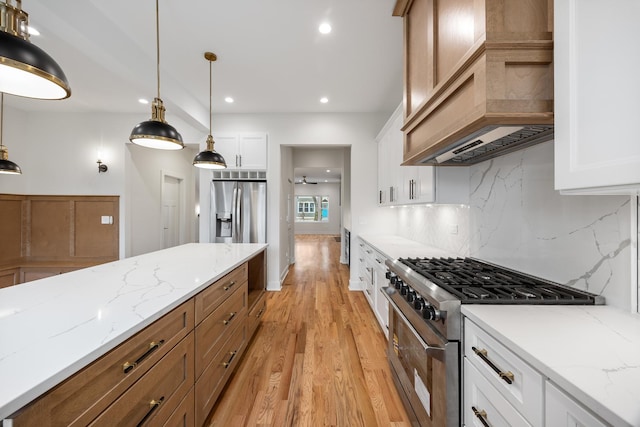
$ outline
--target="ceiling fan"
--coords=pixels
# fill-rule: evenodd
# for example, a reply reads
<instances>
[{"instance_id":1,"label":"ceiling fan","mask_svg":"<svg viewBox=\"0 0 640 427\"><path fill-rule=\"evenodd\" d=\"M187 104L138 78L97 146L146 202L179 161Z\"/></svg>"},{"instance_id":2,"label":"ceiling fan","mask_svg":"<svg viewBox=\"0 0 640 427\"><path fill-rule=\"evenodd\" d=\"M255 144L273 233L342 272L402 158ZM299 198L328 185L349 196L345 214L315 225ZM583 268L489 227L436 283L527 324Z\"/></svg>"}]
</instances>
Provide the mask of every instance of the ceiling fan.
<instances>
[{"instance_id":1,"label":"ceiling fan","mask_svg":"<svg viewBox=\"0 0 640 427\"><path fill-rule=\"evenodd\" d=\"M294 183L297 184L314 184L314 185L318 183L316 182L309 182L306 180L306 176L303 176L303 177L302 181Z\"/></svg>"}]
</instances>

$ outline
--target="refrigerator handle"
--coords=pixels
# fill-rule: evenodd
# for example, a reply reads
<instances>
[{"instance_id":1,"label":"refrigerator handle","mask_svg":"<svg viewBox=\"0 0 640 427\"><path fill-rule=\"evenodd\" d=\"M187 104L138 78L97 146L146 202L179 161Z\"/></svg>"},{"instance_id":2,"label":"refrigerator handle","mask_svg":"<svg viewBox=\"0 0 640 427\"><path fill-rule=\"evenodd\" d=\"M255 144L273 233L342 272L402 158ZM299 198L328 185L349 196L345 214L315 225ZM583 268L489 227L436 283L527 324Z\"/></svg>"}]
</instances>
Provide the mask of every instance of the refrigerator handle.
<instances>
[{"instance_id":1,"label":"refrigerator handle","mask_svg":"<svg viewBox=\"0 0 640 427\"><path fill-rule=\"evenodd\" d=\"M238 186L233 190L236 195L236 200L234 204L235 209L234 222L234 235L233 242L238 243L243 243L242 228L242 186Z\"/></svg>"}]
</instances>

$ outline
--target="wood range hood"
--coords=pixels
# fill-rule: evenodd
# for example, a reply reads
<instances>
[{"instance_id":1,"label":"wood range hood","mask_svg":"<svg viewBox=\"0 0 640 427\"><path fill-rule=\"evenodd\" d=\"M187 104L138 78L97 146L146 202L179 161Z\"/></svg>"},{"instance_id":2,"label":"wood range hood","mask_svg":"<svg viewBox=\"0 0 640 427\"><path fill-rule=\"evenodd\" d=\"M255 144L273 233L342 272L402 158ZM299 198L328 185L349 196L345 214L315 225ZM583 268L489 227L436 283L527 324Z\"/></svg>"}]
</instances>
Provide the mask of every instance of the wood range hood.
<instances>
[{"instance_id":1,"label":"wood range hood","mask_svg":"<svg viewBox=\"0 0 640 427\"><path fill-rule=\"evenodd\" d=\"M536 144L553 139L553 0L397 0L393 14L404 18L404 140L403 165L469 165Z\"/></svg>"}]
</instances>

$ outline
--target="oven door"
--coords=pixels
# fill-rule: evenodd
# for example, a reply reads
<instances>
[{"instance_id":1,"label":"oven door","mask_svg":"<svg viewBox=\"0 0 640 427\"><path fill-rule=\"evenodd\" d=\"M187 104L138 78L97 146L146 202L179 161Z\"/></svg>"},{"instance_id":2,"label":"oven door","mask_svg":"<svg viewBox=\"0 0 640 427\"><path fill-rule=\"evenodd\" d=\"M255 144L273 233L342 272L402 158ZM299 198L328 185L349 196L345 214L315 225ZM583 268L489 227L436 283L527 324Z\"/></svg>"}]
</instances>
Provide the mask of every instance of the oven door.
<instances>
[{"instance_id":1,"label":"oven door","mask_svg":"<svg viewBox=\"0 0 640 427\"><path fill-rule=\"evenodd\" d=\"M389 321L389 341L388 356L395 382L413 426L429 427L458 426L460 418L459 363L459 343L455 341L444 341L434 333L432 337L421 337L412 326L410 322L392 299L388 298L390 304Z\"/></svg>"}]
</instances>

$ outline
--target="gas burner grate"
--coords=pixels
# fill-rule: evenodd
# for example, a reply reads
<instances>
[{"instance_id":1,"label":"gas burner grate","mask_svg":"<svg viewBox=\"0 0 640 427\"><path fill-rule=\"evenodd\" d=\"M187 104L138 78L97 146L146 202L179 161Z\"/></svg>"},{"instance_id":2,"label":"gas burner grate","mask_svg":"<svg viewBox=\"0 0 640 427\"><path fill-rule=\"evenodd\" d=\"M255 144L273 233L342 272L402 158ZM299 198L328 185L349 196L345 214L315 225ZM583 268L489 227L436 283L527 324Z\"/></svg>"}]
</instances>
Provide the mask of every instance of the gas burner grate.
<instances>
[{"instance_id":1,"label":"gas burner grate","mask_svg":"<svg viewBox=\"0 0 640 427\"><path fill-rule=\"evenodd\" d=\"M462 303L489 304L550 304L582 305L595 303L595 295L508 269L503 267L468 258L402 258L398 260L438 286L446 290L460 299Z\"/></svg>"}]
</instances>

